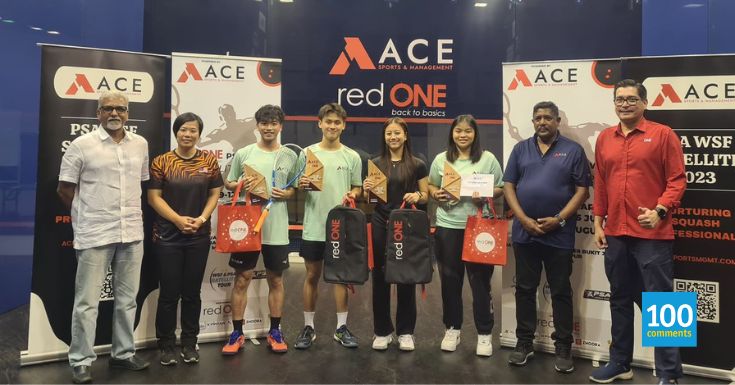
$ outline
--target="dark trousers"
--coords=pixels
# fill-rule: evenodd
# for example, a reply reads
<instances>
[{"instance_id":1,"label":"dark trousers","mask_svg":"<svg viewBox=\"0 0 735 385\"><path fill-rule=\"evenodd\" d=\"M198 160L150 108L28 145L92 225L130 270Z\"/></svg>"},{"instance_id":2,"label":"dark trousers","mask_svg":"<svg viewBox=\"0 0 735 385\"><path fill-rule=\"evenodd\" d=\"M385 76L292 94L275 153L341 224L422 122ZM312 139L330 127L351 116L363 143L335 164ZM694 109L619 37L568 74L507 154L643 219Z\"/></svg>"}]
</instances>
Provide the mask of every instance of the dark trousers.
<instances>
[{"instance_id":1,"label":"dark trousers","mask_svg":"<svg viewBox=\"0 0 735 385\"><path fill-rule=\"evenodd\" d=\"M171 347L175 345L176 335L177 310L179 299L181 299L181 342L183 346L192 346L196 344L199 331L199 318L201 310L201 303L200 290L210 247L210 241L208 237L204 237L199 241L185 245L155 244L154 248L158 262L160 282L160 291L156 316L156 331L159 347L167 346Z\"/></svg>"},{"instance_id":2,"label":"dark trousers","mask_svg":"<svg viewBox=\"0 0 735 385\"><path fill-rule=\"evenodd\" d=\"M473 315L478 334L491 334L494 322L490 284L494 266L490 265L462 262L461 257L463 247L464 229L452 229L437 227L435 235L435 245L436 255L441 281L443 313L443 322L447 328L461 329L463 318L462 290L464 281L464 273L466 269L473 298Z\"/></svg>"},{"instance_id":3,"label":"dark trousers","mask_svg":"<svg viewBox=\"0 0 735 385\"><path fill-rule=\"evenodd\" d=\"M532 343L537 323L537 289L540 281L542 266L545 271L551 294L554 331L551 336L557 346L565 346L570 347L572 343L573 313L572 290L570 282L570 278L572 271L572 249L562 249L534 242L526 244L513 243L516 265L516 286L515 290L517 327L516 332L518 343Z\"/></svg>"},{"instance_id":4,"label":"dark trousers","mask_svg":"<svg viewBox=\"0 0 735 385\"><path fill-rule=\"evenodd\" d=\"M389 336L394 330L390 315L390 304L391 284L385 282L385 264L386 258L385 253L387 233L386 221L373 214L372 227L372 240L374 260L374 268L372 272L372 294L374 321L374 335L379 336ZM398 335L407 334L413 334L416 322L416 304L415 285L409 284L397 284L396 330Z\"/></svg>"},{"instance_id":5,"label":"dark trousers","mask_svg":"<svg viewBox=\"0 0 735 385\"><path fill-rule=\"evenodd\" d=\"M608 247L605 253L605 268L611 291L610 304L612 325L611 329L612 341L610 348L611 361L627 365L631 363L633 354L634 334L634 303L642 307L642 291L659 292L671 292L673 288L673 240L653 240L624 236L606 236ZM682 367L679 348L658 348L654 350L656 372L659 377L678 378L682 376Z\"/></svg>"}]
</instances>

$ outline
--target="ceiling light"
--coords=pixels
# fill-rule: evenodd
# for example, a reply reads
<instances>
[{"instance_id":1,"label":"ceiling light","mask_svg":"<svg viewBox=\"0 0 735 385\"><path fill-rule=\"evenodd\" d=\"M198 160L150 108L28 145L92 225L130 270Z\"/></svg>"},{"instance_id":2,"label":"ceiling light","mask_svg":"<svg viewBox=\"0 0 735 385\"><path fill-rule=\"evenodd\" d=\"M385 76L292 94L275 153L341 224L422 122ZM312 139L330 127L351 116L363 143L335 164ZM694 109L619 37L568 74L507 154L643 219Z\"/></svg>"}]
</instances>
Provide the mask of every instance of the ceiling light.
<instances>
[{"instance_id":1,"label":"ceiling light","mask_svg":"<svg viewBox=\"0 0 735 385\"><path fill-rule=\"evenodd\" d=\"M60 32L56 31L48 30L50 31L47 31L48 34L55 35L60 35Z\"/></svg>"},{"instance_id":2,"label":"ceiling light","mask_svg":"<svg viewBox=\"0 0 735 385\"><path fill-rule=\"evenodd\" d=\"M483 1L478 1L473 5L476 7L487 7L487 2Z\"/></svg>"}]
</instances>

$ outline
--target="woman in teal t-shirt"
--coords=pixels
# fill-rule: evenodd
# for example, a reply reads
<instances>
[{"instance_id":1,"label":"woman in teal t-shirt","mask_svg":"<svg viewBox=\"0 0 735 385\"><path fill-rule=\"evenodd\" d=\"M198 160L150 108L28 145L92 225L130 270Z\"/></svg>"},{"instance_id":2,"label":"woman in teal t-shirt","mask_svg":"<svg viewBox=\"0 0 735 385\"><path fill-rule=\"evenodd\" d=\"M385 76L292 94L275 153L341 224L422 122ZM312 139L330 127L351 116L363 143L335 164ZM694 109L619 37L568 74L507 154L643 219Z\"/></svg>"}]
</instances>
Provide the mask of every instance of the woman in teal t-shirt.
<instances>
[{"instance_id":1,"label":"woman in teal t-shirt","mask_svg":"<svg viewBox=\"0 0 735 385\"><path fill-rule=\"evenodd\" d=\"M455 351L460 341L460 332L463 312L462 299L462 290L465 268L472 291L474 320L478 333L476 355L489 357L492 353L491 334L494 323L490 290L490 282L493 271L493 265L466 263L461 260L466 223L468 215L476 215L477 209L481 201L478 197L462 197L458 200L452 198L446 191L441 188L445 164L449 164L459 175L478 174L492 174L494 178L494 197L502 196L503 177L500 164L492 153L481 150L479 133L476 121L471 115L460 115L452 123L449 131L447 151L438 154L432 163L429 175L429 188L431 197L439 203L436 214L435 250L441 281L443 312L443 319L446 331L440 347L445 351Z\"/></svg>"}]
</instances>

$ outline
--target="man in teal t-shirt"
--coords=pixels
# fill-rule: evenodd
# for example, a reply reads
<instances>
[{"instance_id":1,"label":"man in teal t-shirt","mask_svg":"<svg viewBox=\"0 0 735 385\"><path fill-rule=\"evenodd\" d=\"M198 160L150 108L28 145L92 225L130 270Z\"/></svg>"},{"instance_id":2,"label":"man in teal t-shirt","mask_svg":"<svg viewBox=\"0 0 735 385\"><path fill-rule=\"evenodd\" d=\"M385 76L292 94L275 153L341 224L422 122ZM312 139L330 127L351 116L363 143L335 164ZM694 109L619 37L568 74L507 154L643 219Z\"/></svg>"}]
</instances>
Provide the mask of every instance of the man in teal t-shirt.
<instances>
[{"instance_id":1,"label":"man in teal t-shirt","mask_svg":"<svg viewBox=\"0 0 735 385\"><path fill-rule=\"evenodd\" d=\"M309 190L306 194L302 238L301 255L304 259L306 268L306 276L303 289L305 326L294 345L297 349L308 349L316 337L314 329L314 318L319 280L322 274L325 244L325 221L329 211L348 197L354 199L361 193L361 160L357 152L340 143L340 137L345 128L347 114L343 107L335 103L330 103L320 107L318 125L323 133L322 141L306 148L317 157L324 167L321 191ZM348 299L347 286L340 284L333 285L337 314L337 328L333 338L346 347L358 347L357 338L347 329ZM312 180L305 176L298 181L298 188L307 190L311 185ZM303 156L299 161L306 162Z\"/></svg>"},{"instance_id":2,"label":"man in teal t-shirt","mask_svg":"<svg viewBox=\"0 0 735 385\"><path fill-rule=\"evenodd\" d=\"M283 271L289 267L288 257L289 249L287 201L295 194L295 188L289 187L284 189L272 188L272 171L276 155L281 147L277 137L282 129L284 114L279 106L267 105L260 108L255 114L260 140L237 151L233 159L226 184L228 189L235 190L239 182L243 180L243 190L253 192L258 188L256 176L244 174L246 165L265 177L267 194L276 198L261 229L262 239L262 248L261 252L231 253L229 265L235 269L235 278L231 295L233 331L227 343L222 350L223 355L237 354L244 344L244 338L242 326L244 313L247 303L247 290L259 257L262 252L269 289L270 329L266 342L272 351L284 354L287 350L287 345L280 331L280 324L284 299L284 290L282 277Z\"/></svg>"}]
</instances>

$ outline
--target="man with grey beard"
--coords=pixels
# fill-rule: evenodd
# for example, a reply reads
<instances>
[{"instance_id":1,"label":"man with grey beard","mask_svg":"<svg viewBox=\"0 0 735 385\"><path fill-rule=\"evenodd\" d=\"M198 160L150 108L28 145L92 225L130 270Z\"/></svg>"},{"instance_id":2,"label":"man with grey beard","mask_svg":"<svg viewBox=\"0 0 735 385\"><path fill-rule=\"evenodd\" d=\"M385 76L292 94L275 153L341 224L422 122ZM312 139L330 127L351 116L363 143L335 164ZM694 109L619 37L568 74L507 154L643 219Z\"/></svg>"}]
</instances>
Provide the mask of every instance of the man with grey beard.
<instances>
[{"instance_id":1,"label":"man with grey beard","mask_svg":"<svg viewBox=\"0 0 735 385\"><path fill-rule=\"evenodd\" d=\"M141 182L149 179L148 162L148 143L144 138L122 129L128 118L128 99L123 93L105 92L100 96L96 114L101 127L74 140L65 152L61 164L57 192L62 201L71 211L77 265L74 306L72 316L72 337L68 355L74 383L88 383L92 381L90 366L96 358L94 343L100 293L110 267L113 274L112 285L114 304L110 366L132 370L144 370L149 364L136 356L133 335L136 303L143 253L143 225L141 203Z\"/></svg>"}]
</instances>

